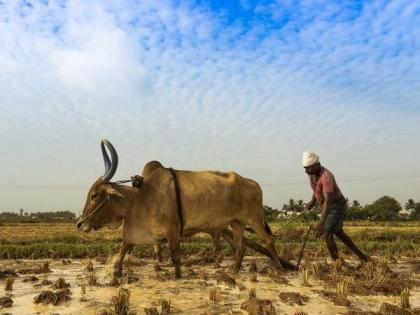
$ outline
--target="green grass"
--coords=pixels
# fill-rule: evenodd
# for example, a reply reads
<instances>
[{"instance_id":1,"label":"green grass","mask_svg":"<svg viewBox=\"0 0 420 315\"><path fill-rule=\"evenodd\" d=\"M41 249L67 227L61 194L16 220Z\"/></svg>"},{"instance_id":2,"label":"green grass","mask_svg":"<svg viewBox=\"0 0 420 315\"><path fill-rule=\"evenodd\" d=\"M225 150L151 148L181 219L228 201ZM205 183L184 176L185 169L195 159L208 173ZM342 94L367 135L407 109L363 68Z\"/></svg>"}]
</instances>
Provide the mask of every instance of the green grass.
<instances>
[{"instance_id":1,"label":"green grass","mask_svg":"<svg viewBox=\"0 0 420 315\"><path fill-rule=\"evenodd\" d=\"M48 258L79 258L103 256L117 253L121 242L122 231L105 229L87 234L79 233L72 224L21 224L17 225L5 225L1 227L0 240L0 259L18 259L31 258L35 259ZM420 224L416 222L408 222L403 226L401 222L378 225L371 222L346 223L345 230L362 250L372 255L386 254L398 256L420 256ZM283 229L276 240L276 244L280 252L291 255L291 258L296 258L299 252L303 238L306 233L308 224L299 222L290 225ZM191 255L203 250L213 249L210 237L205 234L199 234L180 244L184 255ZM307 251L312 255L327 255L326 247L322 240L316 239L313 235L308 238ZM153 257L153 246L139 246L134 247L133 253L141 257ZM269 223L274 233L283 223ZM338 247L346 253L349 253L338 240ZM168 255L168 250L166 245L163 254ZM252 239L256 239L256 235L249 235ZM229 251L228 245L224 245L225 249ZM249 250L247 254L255 254Z\"/></svg>"}]
</instances>

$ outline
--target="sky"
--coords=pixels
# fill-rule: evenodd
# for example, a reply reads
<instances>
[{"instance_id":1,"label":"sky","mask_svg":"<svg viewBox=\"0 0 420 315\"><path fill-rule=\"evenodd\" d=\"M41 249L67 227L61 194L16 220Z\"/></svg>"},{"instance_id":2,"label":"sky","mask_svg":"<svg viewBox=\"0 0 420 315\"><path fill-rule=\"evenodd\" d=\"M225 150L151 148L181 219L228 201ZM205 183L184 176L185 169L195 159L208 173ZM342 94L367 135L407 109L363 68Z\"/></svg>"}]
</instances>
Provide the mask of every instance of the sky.
<instances>
[{"instance_id":1,"label":"sky","mask_svg":"<svg viewBox=\"0 0 420 315\"><path fill-rule=\"evenodd\" d=\"M70 210L78 213L83 207L88 189L104 171L99 141L103 138L110 140L119 154L119 167L113 179L125 179L140 172L149 160L159 160L166 166L177 169L234 171L259 182L263 190L264 203L278 209L291 198L309 201L311 192L302 164L302 152L308 150L317 152L323 165L333 172L342 191L347 198L369 204L383 195L389 195L404 203L409 197L420 202L420 2L407 0L383 1L327 1L323 0L231 1L0 1L0 211L43 211Z\"/></svg>"}]
</instances>

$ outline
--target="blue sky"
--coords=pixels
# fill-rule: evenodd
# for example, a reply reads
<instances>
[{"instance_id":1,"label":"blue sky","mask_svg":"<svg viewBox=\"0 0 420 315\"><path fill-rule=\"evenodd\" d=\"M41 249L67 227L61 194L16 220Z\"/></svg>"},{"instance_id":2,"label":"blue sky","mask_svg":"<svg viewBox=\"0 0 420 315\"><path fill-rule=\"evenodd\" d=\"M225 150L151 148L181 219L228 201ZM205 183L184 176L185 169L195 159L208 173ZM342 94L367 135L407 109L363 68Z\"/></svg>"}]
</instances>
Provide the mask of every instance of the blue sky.
<instances>
[{"instance_id":1,"label":"blue sky","mask_svg":"<svg viewBox=\"0 0 420 315\"><path fill-rule=\"evenodd\" d=\"M311 150L319 153L322 163L334 172L346 197L366 203L388 193L403 202L410 198L420 201L420 144L420 2L414 1L283 1L1 1L0 6L0 118L1 150L0 210L79 210L83 205L87 188L104 170L99 144L101 138L108 138L118 150L121 163L114 179L122 179L140 171L147 161L155 159L178 169L235 171L262 183L265 204L278 208L290 198L309 200L311 193L301 166L302 151Z\"/></svg>"}]
</instances>

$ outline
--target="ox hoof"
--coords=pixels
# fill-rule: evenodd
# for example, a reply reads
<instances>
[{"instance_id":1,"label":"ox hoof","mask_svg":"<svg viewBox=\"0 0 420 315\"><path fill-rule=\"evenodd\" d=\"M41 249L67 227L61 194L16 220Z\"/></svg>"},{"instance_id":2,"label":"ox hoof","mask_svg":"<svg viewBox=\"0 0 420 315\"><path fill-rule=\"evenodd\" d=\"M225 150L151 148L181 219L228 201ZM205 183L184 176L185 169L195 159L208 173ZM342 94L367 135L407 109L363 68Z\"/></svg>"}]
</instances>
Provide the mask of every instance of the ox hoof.
<instances>
[{"instance_id":1,"label":"ox hoof","mask_svg":"<svg viewBox=\"0 0 420 315\"><path fill-rule=\"evenodd\" d=\"M113 274L114 278L119 278L123 276L122 269L115 269Z\"/></svg>"},{"instance_id":2,"label":"ox hoof","mask_svg":"<svg viewBox=\"0 0 420 315\"><path fill-rule=\"evenodd\" d=\"M120 283L117 277L112 277L114 278L110 281L109 285L114 287L118 287L120 284Z\"/></svg>"}]
</instances>

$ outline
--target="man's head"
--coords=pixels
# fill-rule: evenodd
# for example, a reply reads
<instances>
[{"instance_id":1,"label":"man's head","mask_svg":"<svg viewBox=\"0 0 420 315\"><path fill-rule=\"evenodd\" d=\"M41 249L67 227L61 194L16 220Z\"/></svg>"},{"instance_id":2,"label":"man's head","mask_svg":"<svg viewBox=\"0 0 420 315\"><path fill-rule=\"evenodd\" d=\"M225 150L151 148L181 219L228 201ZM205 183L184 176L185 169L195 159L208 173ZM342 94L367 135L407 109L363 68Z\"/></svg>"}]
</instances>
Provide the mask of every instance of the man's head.
<instances>
[{"instance_id":1,"label":"man's head","mask_svg":"<svg viewBox=\"0 0 420 315\"><path fill-rule=\"evenodd\" d=\"M302 163L306 173L309 175L315 175L319 174L321 170L321 166L319 160L319 156L313 152L304 152L303 154L303 158Z\"/></svg>"}]
</instances>

